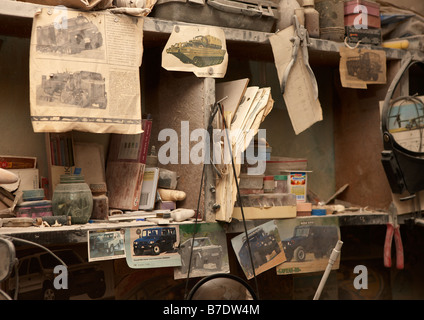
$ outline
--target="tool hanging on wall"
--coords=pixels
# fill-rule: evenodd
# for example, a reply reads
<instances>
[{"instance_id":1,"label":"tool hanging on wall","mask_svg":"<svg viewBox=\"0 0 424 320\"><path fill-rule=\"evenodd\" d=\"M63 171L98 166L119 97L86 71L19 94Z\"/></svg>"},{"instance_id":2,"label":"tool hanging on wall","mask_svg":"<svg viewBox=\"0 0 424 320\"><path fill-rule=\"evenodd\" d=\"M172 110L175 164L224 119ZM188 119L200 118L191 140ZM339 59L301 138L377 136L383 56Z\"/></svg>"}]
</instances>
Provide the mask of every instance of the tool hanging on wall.
<instances>
[{"instance_id":1,"label":"tool hanging on wall","mask_svg":"<svg viewBox=\"0 0 424 320\"><path fill-rule=\"evenodd\" d=\"M384 247L384 266L390 268L392 265L391 253L392 249L392 242L394 237L395 246L396 250L396 269L404 269L404 254L402 241L400 231L400 227L398 223L397 216L397 210L394 204L392 202L389 208L388 216L389 220L387 224L387 228Z\"/></svg>"},{"instance_id":2,"label":"tool hanging on wall","mask_svg":"<svg viewBox=\"0 0 424 320\"><path fill-rule=\"evenodd\" d=\"M318 87L316 79L314 74L309 64L309 60L308 47L310 43L308 32L302 23L301 25L298 18L295 14L293 17L294 32L294 36L290 39L293 44L292 57L289 63L286 68L283 76L281 88L282 94L284 94L287 81L291 70L298 57L299 48L301 47L303 59L303 61L308 72L313 86L314 98L318 100Z\"/></svg>"}]
</instances>

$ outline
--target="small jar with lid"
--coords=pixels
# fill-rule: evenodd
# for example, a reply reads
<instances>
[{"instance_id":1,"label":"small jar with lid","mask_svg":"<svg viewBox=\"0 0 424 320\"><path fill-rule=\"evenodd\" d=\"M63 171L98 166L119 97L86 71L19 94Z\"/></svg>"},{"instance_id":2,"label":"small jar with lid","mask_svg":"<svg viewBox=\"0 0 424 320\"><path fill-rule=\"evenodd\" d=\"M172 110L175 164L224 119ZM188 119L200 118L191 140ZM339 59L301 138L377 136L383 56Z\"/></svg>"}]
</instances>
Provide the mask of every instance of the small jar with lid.
<instances>
[{"instance_id":1,"label":"small jar with lid","mask_svg":"<svg viewBox=\"0 0 424 320\"><path fill-rule=\"evenodd\" d=\"M265 176L263 179L263 184L264 192L267 193L273 193L275 189L275 187L274 176Z\"/></svg>"},{"instance_id":2,"label":"small jar with lid","mask_svg":"<svg viewBox=\"0 0 424 320\"><path fill-rule=\"evenodd\" d=\"M275 186L275 193L288 193L287 176L288 175L276 175L274 176Z\"/></svg>"},{"instance_id":3,"label":"small jar with lid","mask_svg":"<svg viewBox=\"0 0 424 320\"><path fill-rule=\"evenodd\" d=\"M88 222L91 216L93 205L93 199L91 190L87 183L85 183L84 176L76 174L60 175L60 183L56 185L53 193L52 204L53 215L65 215L71 218L71 224L84 224Z\"/></svg>"}]
</instances>

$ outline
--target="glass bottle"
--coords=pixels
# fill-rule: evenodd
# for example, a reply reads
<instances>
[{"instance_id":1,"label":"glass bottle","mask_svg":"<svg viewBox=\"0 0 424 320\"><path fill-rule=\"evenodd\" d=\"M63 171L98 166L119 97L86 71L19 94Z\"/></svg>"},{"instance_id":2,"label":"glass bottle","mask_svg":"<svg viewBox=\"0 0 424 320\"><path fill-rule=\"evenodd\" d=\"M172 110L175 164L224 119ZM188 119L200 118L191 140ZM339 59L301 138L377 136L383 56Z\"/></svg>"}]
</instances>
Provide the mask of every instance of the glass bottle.
<instances>
[{"instance_id":1,"label":"glass bottle","mask_svg":"<svg viewBox=\"0 0 424 320\"><path fill-rule=\"evenodd\" d=\"M71 217L71 224L84 224L88 222L91 216L93 205L93 200L92 193L87 183L85 183L84 176L72 174L70 175L60 175L60 184L57 184L54 190L52 200L52 205L53 215L65 215Z\"/></svg>"},{"instance_id":2,"label":"glass bottle","mask_svg":"<svg viewBox=\"0 0 424 320\"><path fill-rule=\"evenodd\" d=\"M310 37L315 38L319 38L320 33L319 32L319 12L315 9L314 4L314 0L303 0L303 4L305 19L305 27L307 30Z\"/></svg>"}]
</instances>

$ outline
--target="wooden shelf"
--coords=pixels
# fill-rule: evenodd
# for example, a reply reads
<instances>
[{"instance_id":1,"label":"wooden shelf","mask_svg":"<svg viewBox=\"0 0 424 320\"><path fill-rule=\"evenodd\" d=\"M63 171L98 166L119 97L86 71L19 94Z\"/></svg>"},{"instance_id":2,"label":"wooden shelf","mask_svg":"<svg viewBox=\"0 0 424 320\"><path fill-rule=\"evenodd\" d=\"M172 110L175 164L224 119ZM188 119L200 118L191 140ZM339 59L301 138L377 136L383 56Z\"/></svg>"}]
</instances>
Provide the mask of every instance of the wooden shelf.
<instances>
[{"instance_id":1,"label":"wooden shelf","mask_svg":"<svg viewBox=\"0 0 424 320\"><path fill-rule=\"evenodd\" d=\"M89 231L104 230L117 230L127 228L148 226L155 225L155 222L143 221L132 221L130 222L112 222L90 223L82 225L78 225L55 227L44 227L42 228L34 226L28 227L0 227L0 236L11 236L35 242L46 246L60 244L83 243L87 242L87 235ZM298 217L295 219L307 219L338 218L340 227L372 225L385 225L388 221L388 214L383 212L367 211L349 212L323 216L314 216ZM228 233L239 233L244 232L244 222L233 219L231 223L221 223L224 229ZM247 229L254 228L270 220L247 220L246 225ZM397 216L400 224L404 224L409 220L415 218L414 214L405 214ZM421 223L417 223L417 225L424 225L423 219L415 219ZM182 223L173 223L177 225ZM182 222L185 223L193 223L191 222Z\"/></svg>"},{"instance_id":2,"label":"wooden shelf","mask_svg":"<svg viewBox=\"0 0 424 320\"><path fill-rule=\"evenodd\" d=\"M117 229L145 225L145 223L114 223L110 222L52 228L39 228L35 227L19 228L0 228L0 235L9 235L19 237L49 245L59 243L87 242L87 232L99 229ZM227 28L222 28L225 34L230 55L247 58L251 60L258 60L273 61L273 56L269 38L273 33ZM0 0L0 34L2 35L31 38L32 18L38 10L47 6L24 2L5 0ZM143 41L145 47L163 47L172 31L175 25L190 25L189 23L170 21L149 17L145 17ZM309 49L311 65L330 65L334 67L338 66L339 56L339 49L345 45L344 43L318 39L311 39L311 45ZM369 225L382 225L387 223L387 213L373 212L361 212L359 213L349 213L337 214L340 226ZM372 46L360 45L366 48L370 47L385 51L388 60L401 60L409 51ZM227 232L243 232L243 223L235 220L230 224L225 225ZM262 224L265 220L251 220L247 222L249 226ZM402 215L400 221L407 219L409 215ZM417 52L417 56L422 56L422 52Z\"/></svg>"},{"instance_id":3,"label":"wooden shelf","mask_svg":"<svg viewBox=\"0 0 424 320\"><path fill-rule=\"evenodd\" d=\"M223 27L224 32L226 37L228 50L231 55L243 57L248 56L250 60L273 60L273 56L270 44L268 39L273 33L269 33L249 30L228 28ZM0 34L13 36L26 37L30 37L32 24L32 19L35 13L41 8L50 7L26 2L6 0L0 0ZM175 25L194 25L189 23L158 19L153 17L145 16L143 42L146 47L164 46ZM327 64L336 65L339 59L339 48L346 45L342 42L336 42L327 40L311 38L310 55L311 65L316 64ZM372 48L385 51L388 60L401 59L408 52L404 50L386 48L368 45L362 45L359 47L368 48Z\"/></svg>"}]
</instances>

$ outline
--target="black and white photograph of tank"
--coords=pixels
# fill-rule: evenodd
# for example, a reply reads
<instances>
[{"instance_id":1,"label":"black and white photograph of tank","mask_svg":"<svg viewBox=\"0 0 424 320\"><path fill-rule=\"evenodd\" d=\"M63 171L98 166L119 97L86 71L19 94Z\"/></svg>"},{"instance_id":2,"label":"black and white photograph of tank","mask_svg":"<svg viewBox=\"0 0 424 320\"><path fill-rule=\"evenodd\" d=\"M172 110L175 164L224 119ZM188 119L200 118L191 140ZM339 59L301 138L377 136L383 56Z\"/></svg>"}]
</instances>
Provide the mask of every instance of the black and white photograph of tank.
<instances>
[{"instance_id":1,"label":"black and white photograph of tank","mask_svg":"<svg viewBox=\"0 0 424 320\"><path fill-rule=\"evenodd\" d=\"M51 73L48 75L42 75L41 84L37 88L37 92L36 96L38 105L68 105L81 108L87 108L106 109L107 105L107 96L105 84L105 79L100 73L88 71L80 71L76 72L63 72Z\"/></svg>"},{"instance_id":2,"label":"black and white photograph of tank","mask_svg":"<svg viewBox=\"0 0 424 320\"><path fill-rule=\"evenodd\" d=\"M219 38L209 35L198 35L191 40L184 42L175 43L166 49L167 54L171 54L178 58L183 64L192 64L197 67L205 67L222 64L226 51L227 50L222 49L222 43Z\"/></svg>"},{"instance_id":3,"label":"black and white photograph of tank","mask_svg":"<svg viewBox=\"0 0 424 320\"><path fill-rule=\"evenodd\" d=\"M64 20L61 25L61 27L58 27L57 22L42 26L37 27L36 33L37 41L36 51L47 53L72 54L77 54L89 50L100 48L103 44L103 37L97 26L85 16L79 15L78 16Z\"/></svg>"},{"instance_id":4,"label":"black and white photograph of tank","mask_svg":"<svg viewBox=\"0 0 424 320\"><path fill-rule=\"evenodd\" d=\"M365 81L378 81L379 74L383 72L382 63L385 63L380 60L380 55L372 52L366 52L360 54L357 56L347 58L346 65L349 76L354 77L360 80Z\"/></svg>"}]
</instances>

